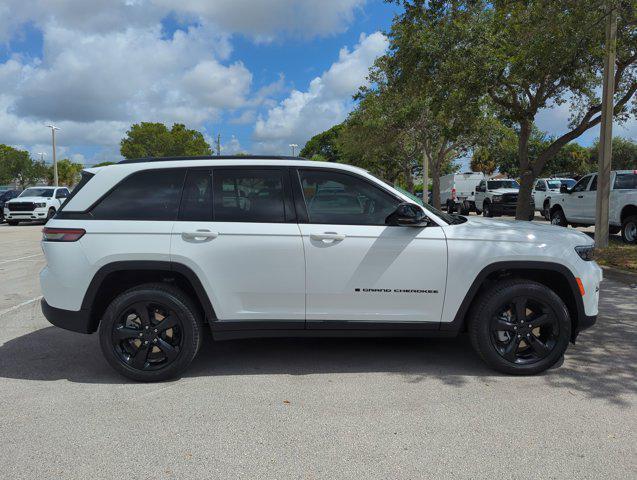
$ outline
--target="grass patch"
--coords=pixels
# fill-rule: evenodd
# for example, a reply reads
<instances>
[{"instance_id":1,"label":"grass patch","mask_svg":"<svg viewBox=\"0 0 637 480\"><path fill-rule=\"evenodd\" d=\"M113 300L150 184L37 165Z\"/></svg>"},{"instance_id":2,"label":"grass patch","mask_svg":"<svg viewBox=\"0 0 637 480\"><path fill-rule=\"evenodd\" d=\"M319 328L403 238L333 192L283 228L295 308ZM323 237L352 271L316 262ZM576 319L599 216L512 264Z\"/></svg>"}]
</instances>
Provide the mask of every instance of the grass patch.
<instances>
[{"instance_id":1,"label":"grass patch","mask_svg":"<svg viewBox=\"0 0 637 480\"><path fill-rule=\"evenodd\" d=\"M595 254L595 259L598 264L606 266L619 268L625 270L637 272L637 245L632 245L626 244L619 239L615 239L611 237L609 240L609 246L602 249L596 249Z\"/></svg>"}]
</instances>

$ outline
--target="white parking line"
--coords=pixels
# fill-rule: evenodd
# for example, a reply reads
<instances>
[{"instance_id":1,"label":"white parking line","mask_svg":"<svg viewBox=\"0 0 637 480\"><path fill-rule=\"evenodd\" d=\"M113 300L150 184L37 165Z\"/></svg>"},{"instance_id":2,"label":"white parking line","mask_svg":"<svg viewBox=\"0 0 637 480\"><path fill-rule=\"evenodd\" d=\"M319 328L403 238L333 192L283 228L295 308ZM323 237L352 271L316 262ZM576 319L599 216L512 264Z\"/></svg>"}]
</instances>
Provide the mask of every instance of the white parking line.
<instances>
[{"instance_id":1,"label":"white parking line","mask_svg":"<svg viewBox=\"0 0 637 480\"><path fill-rule=\"evenodd\" d=\"M3 264L18 261L44 255L41 253L37 253L39 254L34 254L26 256L8 260L2 261L0 261L0 264Z\"/></svg>"},{"instance_id":2,"label":"white parking line","mask_svg":"<svg viewBox=\"0 0 637 480\"><path fill-rule=\"evenodd\" d=\"M2 316L7 313L14 311L20 308L28 305L38 301L44 297L41 295L37 297L36 297L11 307L4 310L0 311L0 316Z\"/></svg>"}]
</instances>

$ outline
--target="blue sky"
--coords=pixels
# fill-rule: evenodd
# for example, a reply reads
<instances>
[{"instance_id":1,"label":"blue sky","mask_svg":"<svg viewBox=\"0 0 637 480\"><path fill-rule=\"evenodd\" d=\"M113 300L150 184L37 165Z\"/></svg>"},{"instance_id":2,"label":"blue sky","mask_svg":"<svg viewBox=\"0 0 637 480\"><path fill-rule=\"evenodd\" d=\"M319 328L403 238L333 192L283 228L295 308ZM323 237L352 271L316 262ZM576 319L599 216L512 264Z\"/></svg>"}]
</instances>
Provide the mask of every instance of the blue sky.
<instances>
[{"instance_id":1,"label":"blue sky","mask_svg":"<svg viewBox=\"0 0 637 480\"><path fill-rule=\"evenodd\" d=\"M398 7L379 0L325 0L321 2L290 0L117 0L32 0L4 0L0 6L0 142L29 150L34 155L42 151L51 159L50 134L45 125L53 122L62 129L58 132L59 154L87 164L119 159L119 141L131 124L141 121L180 122L204 132L210 142L220 132L224 152L288 154L288 143L304 144L311 136L343 120L353 106L352 94L364 83L367 69L385 50L388 42L381 32L388 30ZM556 135L565 129L569 110L553 108L539 114L539 127ZM637 129L634 121L616 133L635 138ZM588 131L579 141L585 145L593 142L598 132Z\"/></svg>"}]
</instances>

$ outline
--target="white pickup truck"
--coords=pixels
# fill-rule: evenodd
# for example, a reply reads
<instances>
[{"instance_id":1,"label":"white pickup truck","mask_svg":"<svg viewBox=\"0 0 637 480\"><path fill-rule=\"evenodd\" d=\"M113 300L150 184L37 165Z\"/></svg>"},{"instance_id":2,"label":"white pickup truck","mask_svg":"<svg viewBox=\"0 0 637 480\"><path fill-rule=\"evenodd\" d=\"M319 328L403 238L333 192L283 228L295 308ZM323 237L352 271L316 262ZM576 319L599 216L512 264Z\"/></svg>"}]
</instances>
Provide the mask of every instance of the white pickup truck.
<instances>
[{"instance_id":1,"label":"white pickup truck","mask_svg":"<svg viewBox=\"0 0 637 480\"><path fill-rule=\"evenodd\" d=\"M4 215L9 225L13 226L17 225L21 221L28 221L41 220L46 221L53 217L62 204L70 194L69 188L63 187L41 187L37 186L28 188L22 192L19 196L5 203L4 208Z\"/></svg>"},{"instance_id":2,"label":"white pickup truck","mask_svg":"<svg viewBox=\"0 0 637 480\"><path fill-rule=\"evenodd\" d=\"M544 216L546 220L550 220L550 216L551 198L559 193L562 185L566 185L567 189L575 186L576 180L569 178L539 178L536 182L532 192L532 196L534 200L535 210L539 212Z\"/></svg>"},{"instance_id":3,"label":"white pickup truck","mask_svg":"<svg viewBox=\"0 0 637 480\"><path fill-rule=\"evenodd\" d=\"M554 195L550 212L551 224L565 226L589 226L595 224L597 180L597 174L589 174L580 179L571 189L562 186L560 194ZM637 243L637 170L611 171L611 186L609 219L610 231L613 235L621 231L624 242L633 244Z\"/></svg>"}]
</instances>

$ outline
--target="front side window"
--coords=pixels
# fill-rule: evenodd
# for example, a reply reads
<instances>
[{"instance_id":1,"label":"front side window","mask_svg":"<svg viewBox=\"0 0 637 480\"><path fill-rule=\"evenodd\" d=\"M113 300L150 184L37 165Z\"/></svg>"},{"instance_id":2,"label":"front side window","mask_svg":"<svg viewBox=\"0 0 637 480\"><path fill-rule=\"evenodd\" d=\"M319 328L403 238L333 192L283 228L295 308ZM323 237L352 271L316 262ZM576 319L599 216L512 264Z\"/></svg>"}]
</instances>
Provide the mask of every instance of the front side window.
<instances>
[{"instance_id":1,"label":"front side window","mask_svg":"<svg viewBox=\"0 0 637 480\"><path fill-rule=\"evenodd\" d=\"M158 221L175 220L177 215L182 187L184 181L185 169L167 169L165 170L148 170L133 174L125 179L118 185L91 210L94 218L104 220L143 220Z\"/></svg>"},{"instance_id":2,"label":"front side window","mask_svg":"<svg viewBox=\"0 0 637 480\"><path fill-rule=\"evenodd\" d=\"M212 221L213 217L212 192L212 178L210 170L192 170L188 172L184 185L184 188L181 203L179 219L185 221Z\"/></svg>"},{"instance_id":3,"label":"front side window","mask_svg":"<svg viewBox=\"0 0 637 480\"><path fill-rule=\"evenodd\" d=\"M537 181L535 189L538 191L545 191L546 189L543 181ZM549 183L549 188L550 186L550 181Z\"/></svg>"},{"instance_id":4,"label":"front side window","mask_svg":"<svg viewBox=\"0 0 637 480\"><path fill-rule=\"evenodd\" d=\"M310 223L327 224L372 225L384 225L386 217L394 211L400 202L399 200L368 182L354 176L331 171L301 170L299 173L301 185Z\"/></svg>"},{"instance_id":5,"label":"front side window","mask_svg":"<svg viewBox=\"0 0 637 480\"><path fill-rule=\"evenodd\" d=\"M578 181L572 189L572 192L580 192L585 191L587 187L591 177L591 175L587 175Z\"/></svg>"},{"instance_id":6,"label":"front side window","mask_svg":"<svg viewBox=\"0 0 637 480\"><path fill-rule=\"evenodd\" d=\"M616 175L613 188L616 190L621 190L630 189L632 190L637 189L637 173L618 173Z\"/></svg>"},{"instance_id":7,"label":"front side window","mask_svg":"<svg viewBox=\"0 0 637 480\"><path fill-rule=\"evenodd\" d=\"M285 206L283 180L283 173L279 170L241 170L231 171L219 169L213 172L213 186L214 220L220 222L247 222L270 223L285 223Z\"/></svg>"},{"instance_id":8,"label":"front side window","mask_svg":"<svg viewBox=\"0 0 637 480\"><path fill-rule=\"evenodd\" d=\"M68 190L66 189L58 189L56 192L56 198L66 198L69 194Z\"/></svg>"},{"instance_id":9,"label":"front side window","mask_svg":"<svg viewBox=\"0 0 637 480\"><path fill-rule=\"evenodd\" d=\"M596 174L593 178L593 180L589 188L590 191L596 191L597 189L597 176Z\"/></svg>"},{"instance_id":10,"label":"front side window","mask_svg":"<svg viewBox=\"0 0 637 480\"><path fill-rule=\"evenodd\" d=\"M53 196L54 192L54 188L39 188L35 187L33 188L29 188L23 191L19 196L22 197L42 197L49 198Z\"/></svg>"}]
</instances>

